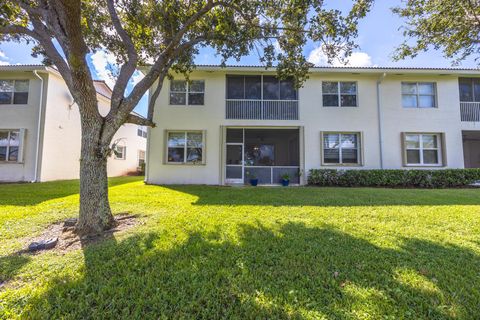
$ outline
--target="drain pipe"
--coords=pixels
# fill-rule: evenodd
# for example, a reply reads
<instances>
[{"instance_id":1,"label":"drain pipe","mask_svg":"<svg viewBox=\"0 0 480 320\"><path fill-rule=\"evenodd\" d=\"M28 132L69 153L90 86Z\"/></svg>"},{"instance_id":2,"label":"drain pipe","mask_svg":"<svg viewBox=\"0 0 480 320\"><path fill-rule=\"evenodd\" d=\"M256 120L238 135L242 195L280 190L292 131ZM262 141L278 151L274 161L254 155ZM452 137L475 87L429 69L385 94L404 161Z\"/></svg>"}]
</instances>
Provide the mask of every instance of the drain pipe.
<instances>
[{"instance_id":1,"label":"drain pipe","mask_svg":"<svg viewBox=\"0 0 480 320\"><path fill-rule=\"evenodd\" d=\"M382 123L382 112L380 100L380 86L382 82L387 75L387 73L383 73L378 79L376 84L377 104L378 125L379 139L380 164L380 168L384 170L383 151L383 144Z\"/></svg>"},{"instance_id":2,"label":"drain pipe","mask_svg":"<svg viewBox=\"0 0 480 320\"><path fill-rule=\"evenodd\" d=\"M38 182L39 160L40 154L39 156L40 150L40 139L41 127L43 111L43 104L44 106L43 99L44 83L44 79L39 75L37 70L32 71L36 77L40 80L41 84L40 96L40 100L38 116L37 135L35 161L34 174L34 178L31 182L33 183Z\"/></svg>"}]
</instances>

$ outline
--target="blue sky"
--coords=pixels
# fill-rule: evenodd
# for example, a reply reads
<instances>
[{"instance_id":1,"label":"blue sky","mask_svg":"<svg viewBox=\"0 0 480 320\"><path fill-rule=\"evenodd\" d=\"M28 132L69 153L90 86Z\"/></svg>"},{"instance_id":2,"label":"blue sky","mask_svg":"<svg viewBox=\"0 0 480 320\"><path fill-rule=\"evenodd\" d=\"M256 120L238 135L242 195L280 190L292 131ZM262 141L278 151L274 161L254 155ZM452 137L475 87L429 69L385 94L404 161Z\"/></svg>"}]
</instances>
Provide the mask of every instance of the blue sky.
<instances>
[{"instance_id":1,"label":"blue sky","mask_svg":"<svg viewBox=\"0 0 480 320\"><path fill-rule=\"evenodd\" d=\"M403 37L400 29L403 20L391 13L390 8L400 4L400 0L377 0L372 10L366 18L360 22L357 43L361 46L350 59L350 64L358 66L383 66L436 67L451 67L451 61L443 58L442 53L434 50L421 54L415 58L394 62L391 57L395 47L401 44ZM1 43L0 48L0 64L33 64L42 62L30 56L30 47L25 44L9 43ZM104 66L112 60L113 56L100 52L93 56L89 57L89 62L94 75L97 78L106 80L111 86L115 81L109 78ZM326 61L315 43L309 43L305 48L305 55L313 62L319 65L325 65ZM204 47L196 58L196 64L219 64L220 58L215 56L213 50ZM242 58L240 62L230 61L229 64L259 64L256 54ZM336 0L334 5L343 10L348 9L351 4L351 0ZM135 110L142 114L146 114L146 97ZM458 67L477 67L473 59L468 59ZM135 81L140 78L137 74Z\"/></svg>"}]
</instances>

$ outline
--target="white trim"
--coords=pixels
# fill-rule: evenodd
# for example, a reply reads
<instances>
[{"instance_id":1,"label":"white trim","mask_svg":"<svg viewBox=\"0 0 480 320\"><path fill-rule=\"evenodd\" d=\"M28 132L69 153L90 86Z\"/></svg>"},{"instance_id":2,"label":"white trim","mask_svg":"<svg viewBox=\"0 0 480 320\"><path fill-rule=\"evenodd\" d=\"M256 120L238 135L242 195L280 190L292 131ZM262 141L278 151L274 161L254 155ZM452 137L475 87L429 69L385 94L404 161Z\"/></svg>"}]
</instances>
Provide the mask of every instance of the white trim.
<instances>
[{"instance_id":1,"label":"white trim","mask_svg":"<svg viewBox=\"0 0 480 320\"><path fill-rule=\"evenodd\" d=\"M442 167L444 162L443 155L443 148L444 148L443 144L442 133L428 133L408 132L404 132L404 149L403 151L405 155L405 162L404 167ZM424 158L423 151L427 150L425 151L433 150L437 151L437 155L438 163L428 164L424 164ZM423 136L427 136L425 135L435 136L436 138L437 148L423 148ZM407 136L419 136L419 148L407 148ZM410 150L414 150L419 152L419 157L420 163L408 163L408 158L407 151Z\"/></svg>"}]
</instances>

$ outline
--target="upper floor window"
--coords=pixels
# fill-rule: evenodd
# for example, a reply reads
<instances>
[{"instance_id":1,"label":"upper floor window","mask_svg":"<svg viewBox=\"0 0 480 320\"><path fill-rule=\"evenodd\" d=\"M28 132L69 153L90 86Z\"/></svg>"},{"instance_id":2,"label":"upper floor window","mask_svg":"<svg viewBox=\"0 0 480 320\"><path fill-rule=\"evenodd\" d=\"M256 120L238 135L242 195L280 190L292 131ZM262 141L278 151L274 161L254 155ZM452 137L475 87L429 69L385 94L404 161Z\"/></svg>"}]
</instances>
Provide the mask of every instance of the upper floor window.
<instances>
[{"instance_id":1,"label":"upper floor window","mask_svg":"<svg viewBox=\"0 0 480 320\"><path fill-rule=\"evenodd\" d=\"M140 137L147 138L147 128L144 126L138 126L137 131L137 135Z\"/></svg>"},{"instance_id":2,"label":"upper floor window","mask_svg":"<svg viewBox=\"0 0 480 320\"><path fill-rule=\"evenodd\" d=\"M436 108L436 87L435 83L431 82L402 82L402 104L404 108Z\"/></svg>"},{"instance_id":3,"label":"upper floor window","mask_svg":"<svg viewBox=\"0 0 480 320\"><path fill-rule=\"evenodd\" d=\"M297 100L297 91L294 84L293 79L286 79L282 80L274 76L239 75L227 75L227 99L256 100Z\"/></svg>"},{"instance_id":4,"label":"upper floor window","mask_svg":"<svg viewBox=\"0 0 480 320\"><path fill-rule=\"evenodd\" d=\"M0 104L27 104L28 102L29 80L0 80Z\"/></svg>"},{"instance_id":5,"label":"upper floor window","mask_svg":"<svg viewBox=\"0 0 480 320\"><path fill-rule=\"evenodd\" d=\"M204 163L204 133L201 131L169 131L167 134L167 163L190 164L199 164Z\"/></svg>"},{"instance_id":6,"label":"upper floor window","mask_svg":"<svg viewBox=\"0 0 480 320\"><path fill-rule=\"evenodd\" d=\"M2 130L0 133L0 161L15 162L19 162L20 160L19 154L21 145L20 130L10 130L6 131Z\"/></svg>"},{"instance_id":7,"label":"upper floor window","mask_svg":"<svg viewBox=\"0 0 480 320\"><path fill-rule=\"evenodd\" d=\"M182 80L172 80L170 83L170 105L204 105L205 84L203 80L194 80L190 81Z\"/></svg>"},{"instance_id":8,"label":"upper floor window","mask_svg":"<svg viewBox=\"0 0 480 320\"><path fill-rule=\"evenodd\" d=\"M328 165L356 165L360 164L360 133L349 133L329 132L327 133L322 133L323 147L323 164Z\"/></svg>"},{"instance_id":9,"label":"upper floor window","mask_svg":"<svg viewBox=\"0 0 480 320\"><path fill-rule=\"evenodd\" d=\"M465 102L480 102L480 79L472 78L459 78L459 85L460 101Z\"/></svg>"},{"instance_id":10,"label":"upper floor window","mask_svg":"<svg viewBox=\"0 0 480 320\"><path fill-rule=\"evenodd\" d=\"M357 82L331 82L323 81L322 84L323 106L326 107L357 107Z\"/></svg>"},{"instance_id":11,"label":"upper floor window","mask_svg":"<svg viewBox=\"0 0 480 320\"><path fill-rule=\"evenodd\" d=\"M432 134L406 133L404 136L404 141L406 165L423 165L430 166L441 165L442 161L441 146L441 134Z\"/></svg>"}]
</instances>

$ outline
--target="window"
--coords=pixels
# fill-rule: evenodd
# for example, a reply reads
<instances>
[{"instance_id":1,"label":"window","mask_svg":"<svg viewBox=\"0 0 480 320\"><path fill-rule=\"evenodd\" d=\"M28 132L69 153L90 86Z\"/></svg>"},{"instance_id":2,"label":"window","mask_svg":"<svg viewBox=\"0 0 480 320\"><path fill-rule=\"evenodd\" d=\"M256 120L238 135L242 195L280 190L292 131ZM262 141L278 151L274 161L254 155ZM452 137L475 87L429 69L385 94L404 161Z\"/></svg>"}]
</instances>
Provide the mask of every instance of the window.
<instances>
[{"instance_id":1,"label":"window","mask_svg":"<svg viewBox=\"0 0 480 320\"><path fill-rule=\"evenodd\" d=\"M459 83L460 101L465 102L480 102L480 79L470 78L460 78Z\"/></svg>"},{"instance_id":2,"label":"window","mask_svg":"<svg viewBox=\"0 0 480 320\"><path fill-rule=\"evenodd\" d=\"M323 104L324 107L357 107L357 82L322 82L322 86Z\"/></svg>"},{"instance_id":3,"label":"window","mask_svg":"<svg viewBox=\"0 0 480 320\"><path fill-rule=\"evenodd\" d=\"M147 128L144 126L138 126L137 133L138 136L140 137L147 138Z\"/></svg>"},{"instance_id":4,"label":"window","mask_svg":"<svg viewBox=\"0 0 480 320\"><path fill-rule=\"evenodd\" d=\"M204 100L205 84L203 80L193 80L189 82L185 80L172 80L170 83L170 105L204 105Z\"/></svg>"},{"instance_id":5,"label":"window","mask_svg":"<svg viewBox=\"0 0 480 320\"><path fill-rule=\"evenodd\" d=\"M0 80L0 104L27 104L28 102L29 80Z\"/></svg>"},{"instance_id":6,"label":"window","mask_svg":"<svg viewBox=\"0 0 480 320\"><path fill-rule=\"evenodd\" d=\"M402 82L402 104L404 108L436 108L436 88L435 83L429 82L422 83L418 82Z\"/></svg>"},{"instance_id":7,"label":"window","mask_svg":"<svg viewBox=\"0 0 480 320\"><path fill-rule=\"evenodd\" d=\"M356 164L360 164L360 133L322 133L323 147L323 164L327 165L344 164L349 165Z\"/></svg>"},{"instance_id":8,"label":"window","mask_svg":"<svg viewBox=\"0 0 480 320\"><path fill-rule=\"evenodd\" d=\"M281 80L274 76L255 76L233 75L227 75L227 99L254 100L266 100L297 100L297 91L294 85L293 79L287 79Z\"/></svg>"},{"instance_id":9,"label":"window","mask_svg":"<svg viewBox=\"0 0 480 320\"><path fill-rule=\"evenodd\" d=\"M114 158L120 160L125 160L126 158L126 146L124 146L116 145L114 148Z\"/></svg>"},{"instance_id":10,"label":"window","mask_svg":"<svg viewBox=\"0 0 480 320\"><path fill-rule=\"evenodd\" d=\"M144 150L138 150L138 166L140 167L144 166L145 163L146 153Z\"/></svg>"},{"instance_id":11,"label":"window","mask_svg":"<svg viewBox=\"0 0 480 320\"><path fill-rule=\"evenodd\" d=\"M442 161L441 148L441 134L413 134L409 133L404 135L404 140L406 165L441 165Z\"/></svg>"},{"instance_id":12,"label":"window","mask_svg":"<svg viewBox=\"0 0 480 320\"><path fill-rule=\"evenodd\" d=\"M10 130L8 131L0 131L0 161L13 162L20 162L21 138L20 130Z\"/></svg>"},{"instance_id":13,"label":"window","mask_svg":"<svg viewBox=\"0 0 480 320\"><path fill-rule=\"evenodd\" d=\"M202 131L171 131L167 133L167 163L190 164L200 164L204 163L204 135Z\"/></svg>"}]
</instances>

